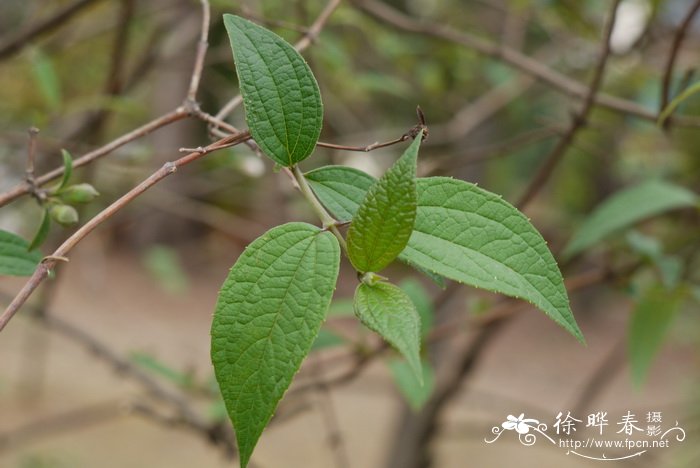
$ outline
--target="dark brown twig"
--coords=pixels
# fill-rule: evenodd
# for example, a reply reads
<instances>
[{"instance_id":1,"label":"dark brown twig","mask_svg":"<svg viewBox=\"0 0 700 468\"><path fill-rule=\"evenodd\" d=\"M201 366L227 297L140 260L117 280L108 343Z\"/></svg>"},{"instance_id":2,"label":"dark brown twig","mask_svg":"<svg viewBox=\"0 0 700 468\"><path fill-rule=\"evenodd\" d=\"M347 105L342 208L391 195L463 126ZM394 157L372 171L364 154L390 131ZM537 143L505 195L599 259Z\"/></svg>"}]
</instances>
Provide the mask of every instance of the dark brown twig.
<instances>
[{"instance_id":1,"label":"dark brown twig","mask_svg":"<svg viewBox=\"0 0 700 468\"><path fill-rule=\"evenodd\" d=\"M697 0L691 7L681 23L676 30L672 43L670 52L668 56L661 87L661 102L659 112L660 114L667 106L671 99L671 82L676 60L687 32L695 16L700 9L700 0ZM664 129L669 128L672 119L670 117L663 122Z\"/></svg>"},{"instance_id":2,"label":"dark brown twig","mask_svg":"<svg viewBox=\"0 0 700 468\"><path fill-rule=\"evenodd\" d=\"M605 68L611 50L610 40L616 17L617 10L620 0L615 0L612 5L603 36L600 55L589 89L581 109L574 117L567 132L559 141L546 158L544 162L535 175L516 204L520 211L524 209L542 188L566 153L579 130L587 124L587 120L602 82Z\"/></svg>"}]
</instances>

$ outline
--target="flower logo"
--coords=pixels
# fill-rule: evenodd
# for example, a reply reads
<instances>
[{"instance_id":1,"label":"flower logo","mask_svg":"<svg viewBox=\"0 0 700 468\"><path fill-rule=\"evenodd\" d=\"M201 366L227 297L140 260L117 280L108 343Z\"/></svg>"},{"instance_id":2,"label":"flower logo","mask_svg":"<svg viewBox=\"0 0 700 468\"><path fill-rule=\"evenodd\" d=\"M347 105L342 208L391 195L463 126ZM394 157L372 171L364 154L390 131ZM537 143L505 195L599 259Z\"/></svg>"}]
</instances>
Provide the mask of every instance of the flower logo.
<instances>
[{"instance_id":1,"label":"flower logo","mask_svg":"<svg viewBox=\"0 0 700 468\"><path fill-rule=\"evenodd\" d=\"M508 415L505 422L501 423L504 430L514 430L520 434L525 434L529 433L533 423L535 427L539 424L539 421L535 419L524 419L524 413L521 413L517 418L512 415Z\"/></svg>"}]
</instances>

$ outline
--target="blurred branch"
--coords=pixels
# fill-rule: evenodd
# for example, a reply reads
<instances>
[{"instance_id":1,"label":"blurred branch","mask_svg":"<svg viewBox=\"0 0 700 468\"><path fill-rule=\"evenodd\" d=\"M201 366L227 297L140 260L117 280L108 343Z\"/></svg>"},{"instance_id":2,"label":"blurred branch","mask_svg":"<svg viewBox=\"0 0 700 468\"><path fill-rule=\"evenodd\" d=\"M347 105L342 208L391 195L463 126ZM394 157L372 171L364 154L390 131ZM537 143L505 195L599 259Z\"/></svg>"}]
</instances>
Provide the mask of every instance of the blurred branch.
<instances>
[{"instance_id":1,"label":"blurred branch","mask_svg":"<svg viewBox=\"0 0 700 468\"><path fill-rule=\"evenodd\" d=\"M60 261L68 261L66 256L73 248L96 228L154 185L172 174L179 168L193 162L214 151L238 144L250 138L250 133L247 131L222 139L188 154L172 162L167 162L158 170L145 180L118 199L82 226L51 254L43 259L24 286L6 309L0 316L0 330L1 332L20 307L24 304L31 294L47 277L51 269Z\"/></svg>"},{"instance_id":2,"label":"blurred branch","mask_svg":"<svg viewBox=\"0 0 700 468\"><path fill-rule=\"evenodd\" d=\"M200 0L202 8L202 23L199 42L198 40L197 48L193 70L186 98L186 102L192 106L196 107L196 96L199 86L204 65L204 61L208 47L208 34L210 23L210 8L208 0Z\"/></svg>"},{"instance_id":3,"label":"blurred branch","mask_svg":"<svg viewBox=\"0 0 700 468\"><path fill-rule=\"evenodd\" d=\"M523 210L543 187L573 142L576 135L587 123L588 117L593 107L596 95L601 86L605 68L611 50L610 39L615 22L617 10L620 0L615 0L612 5L603 36L600 55L588 92L581 110L575 115L567 132L552 150L516 204L519 209Z\"/></svg>"},{"instance_id":4,"label":"blurred branch","mask_svg":"<svg viewBox=\"0 0 700 468\"><path fill-rule=\"evenodd\" d=\"M550 68L540 62L513 49L443 25L426 21L418 21L385 4L372 0L351 0L358 8L375 18L396 28L418 34L429 36L462 45L484 55L498 59L522 72L535 77L541 81L564 93L580 99L586 99L589 91L589 87ZM657 114L648 110L637 103L603 93L599 93L594 99L594 103L603 107L619 112L655 122L657 118ZM696 127L700 126L700 119L688 116L679 116L675 118L677 125Z\"/></svg>"},{"instance_id":5,"label":"blurred branch","mask_svg":"<svg viewBox=\"0 0 700 468\"><path fill-rule=\"evenodd\" d=\"M0 42L0 60L7 58L20 51L33 40L40 36L48 33L61 26L82 10L100 0L78 0L73 3L67 5L52 15L40 21L21 30L13 36L6 39Z\"/></svg>"},{"instance_id":6,"label":"blurred branch","mask_svg":"<svg viewBox=\"0 0 700 468\"><path fill-rule=\"evenodd\" d=\"M673 39L670 52L668 56L663 78L661 92L661 102L659 110L660 113L667 107L671 99L671 81L677 57L687 32L695 16L700 9L700 0L696 0L689 10L687 14L677 29ZM670 118L664 122L664 129L669 128L672 119Z\"/></svg>"}]
</instances>

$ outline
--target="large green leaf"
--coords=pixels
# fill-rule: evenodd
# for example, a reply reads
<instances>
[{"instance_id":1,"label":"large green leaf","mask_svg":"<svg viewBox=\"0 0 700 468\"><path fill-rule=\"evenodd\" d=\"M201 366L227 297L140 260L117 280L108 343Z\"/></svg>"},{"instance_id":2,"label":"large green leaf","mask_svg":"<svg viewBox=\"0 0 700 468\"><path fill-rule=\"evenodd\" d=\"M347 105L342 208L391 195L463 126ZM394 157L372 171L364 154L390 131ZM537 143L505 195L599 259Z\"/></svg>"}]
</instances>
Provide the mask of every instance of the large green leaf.
<instances>
[{"instance_id":1,"label":"large green leaf","mask_svg":"<svg viewBox=\"0 0 700 468\"><path fill-rule=\"evenodd\" d=\"M292 166L310 155L319 137L322 125L323 109L318 85L308 65L297 51L288 43L272 32L238 16L224 14L224 23L230 39L241 92L244 101L247 122L252 136L264 152L276 162L284 166Z\"/></svg>"},{"instance_id":2,"label":"large green leaf","mask_svg":"<svg viewBox=\"0 0 700 468\"><path fill-rule=\"evenodd\" d=\"M593 245L604 238L637 222L672 209L697 205L699 200L697 195L682 187L659 180L650 180L618 192L607 199L596 208L578 230L563 251L564 257L571 257Z\"/></svg>"},{"instance_id":3,"label":"large green leaf","mask_svg":"<svg viewBox=\"0 0 700 468\"><path fill-rule=\"evenodd\" d=\"M304 358L308 353L324 319L335 287L339 267L340 251L337 239L330 233L305 223L289 223L272 229L249 245L232 268L221 289L212 326L212 359L220 388L236 433L242 466L246 466L256 443Z\"/></svg>"},{"instance_id":4,"label":"large green leaf","mask_svg":"<svg viewBox=\"0 0 700 468\"><path fill-rule=\"evenodd\" d=\"M378 333L388 342L404 355L417 380L423 385L423 373L421 369L420 354L421 332L420 317L409 297L398 287L389 283L380 282L372 285L361 283L356 290L354 299L355 313L366 326Z\"/></svg>"},{"instance_id":5,"label":"large green leaf","mask_svg":"<svg viewBox=\"0 0 700 468\"><path fill-rule=\"evenodd\" d=\"M582 342L583 337L570 309L567 293L558 267L543 238L523 214L499 196L464 181L443 177L418 179L418 207L414 231L403 255L409 261L446 277L463 283L526 300L539 308Z\"/></svg>"},{"instance_id":6,"label":"large green leaf","mask_svg":"<svg viewBox=\"0 0 700 468\"><path fill-rule=\"evenodd\" d=\"M0 230L0 275L19 276L31 276L42 259L42 255L37 251L29 252L29 243L21 237L7 231Z\"/></svg>"},{"instance_id":7,"label":"large green leaf","mask_svg":"<svg viewBox=\"0 0 700 468\"><path fill-rule=\"evenodd\" d=\"M361 272L376 272L382 270L398 256L406 245L413 229L416 213L416 184L415 180L417 156L422 136L422 131L406 150L403 155L376 183L371 186L353 218L347 237L348 257L355 268Z\"/></svg>"},{"instance_id":8,"label":"large green leaf","mask_svg":"<svg viewBox=\"0 0 700 468\"><path fill-rule=\"evenodd\" d=\"M568 299L558 267L541 236L523 215L498 196L466 182L445 178L418 178L417 183L417 211L414 231L420 225L424 233L413 233L405 250L400 254L399 259L415 267L467 284L527 300L537 306L581 341L582 336L568 305ZM342 199L350 213L357 209L361 200L356 191L344 191L344 185L325 183L326 190L317 192L322 203L330 208ZM327 178L336 177L342 180L344 169L336 168ZM431 234L444 237L443 239L432 238ZM366 178L356 178L366 184ZM493 242L489 242L489 236L493 236ZM441 200L447 203L441 207ZM316 172L326 171L325 167Z\"/></svg>"},{"instance_id":9,"label":"large green leaf","mask_svg":"<svg viewBox=\"0 0 700 468\"><path fill-rule=\"evenodd\" d=\"M656 285L647 289L634 308L629 327L628 346L631 371L634 383L638 386L642 384L655 357L662 343L669 326L685 295L685 291L681 288L668 289L661 285Z\"/></svg>"}]
</instances>

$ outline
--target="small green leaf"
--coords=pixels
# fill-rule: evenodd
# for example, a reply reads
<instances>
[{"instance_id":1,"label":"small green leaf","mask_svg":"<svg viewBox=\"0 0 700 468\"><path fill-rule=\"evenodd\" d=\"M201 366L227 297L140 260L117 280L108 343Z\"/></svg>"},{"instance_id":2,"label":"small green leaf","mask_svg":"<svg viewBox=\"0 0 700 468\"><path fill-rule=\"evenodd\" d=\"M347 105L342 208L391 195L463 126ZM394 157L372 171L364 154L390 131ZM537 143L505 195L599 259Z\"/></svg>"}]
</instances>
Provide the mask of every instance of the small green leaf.
<instances>
[{"instance_id":1,"label":"small green leaf","mask_svg":"<svg viewBox=\"0 0 700 468\"><path fill-rule=\"evenodd\" d=\"M133 352L130 356L131 361L148 371L169 381L183 388L192 388L195 384L193 377L190 373L185 373L173 368L150 354L142 352Z\"/></svg>"},{"instance_id":2,"label":"small green leaf","mask_svg":"<svg viewBox=\"0 0 700 468\"><path fill-rule=\"evenodd\" d=\"M656 285L646 290L644 294L633 310L629 328L628 346L632 376L635 385L641 386L646 376L655 356L660 348L667 330L685 295L685 291L679 288L670 290L660 285Z\"/></svg>"},{"instance_id":3,"label":"small green leaf","mask_svg":"<svg viewBox=\"0 0 700 468\"><path fill-rule=\"evenodd\" d=\"M416 378L423 385L420 357L421 328L419 315L409 297L398 287L389 283L378 283L372 286L363 283L357 287L354 299L355 312L359 319L369 328L379 334L405 357Z\"/></svg>"},{"instance_id":4,"label":"small green leaf","mask_svg":"<svg viewBox=\"0 0 700 468\"><path fill-rule=\"evenodd\" d=\"M429 333L432 327L434 319L434 312L431 299L424 287L420 282L413 278L408 278L400 282L399 286L408 296L413 304L414 304L421 319L421 334L424 338Z\"/></svg>"},{"instance_id":5,"label":"small green leaf","mask_svg":"<svg viewBox=\"0 0 700 468\"><path fill-rule=\"evenodd\" d=\"M46 239L48 235L50 228L50 224L51 218L48 209L44 209L41 222L37 231L35 235L28 248L29 251L33 251L42 245Z\"/></svg>"},{"instance_id":6,"label":"small green leaf","mask_svg":"<svg viewBox=\"0 0 700 468\"><path fill-rule=\"evenodd\" d=\"M177 251L165 245L152 245L144 254L142 261L146 268L164 290L173 294L183 294L187 292L190 283L188 276Z\"/></svg>"},{"instance_id":7,"label":"small green leaf","mask_svg":"<svg viewBox=\"0 0 700 468\"><path fill-rule=\"evenodd\" d=\"M373 272L380 271L392 262L402 251L410 238L416 215L416 186L415 177L418 151L422 137L422 130L397 162L370 188L355 215L347 235L348 255L353 266L360 272Z\"/></svg>"},{"instance_id":8,"label":"small green leaf","mask_svg":"<svg viewBox=\"0 0 700 468\"><path fill-rule=\"evenodd\" d=\"M315 193L327 209L335 216L338 221L345 222L351 221L370 187L376 183L376 179L362 171L353 168L342 166L326 166L304 174Z\"/></svg>"},{"instance_id":9,"label":"small green leaf","mask_svg":"<svg viewBox=\"0 0 700 468\"><path fill-rule=\"evenodd\" d=\"M16 235L7 231L0 230L0 275L19 276L31 276L42 259L41 253L34 251L30 253L28 242Z\"/></svg>"},{"instance_id":10,"label":"small green leaf","mask_svg":"<svg viewBox=\"0 0 700 468\"><path fill-rule=\"evenodd\" d=\"M388 364L395 384L411 408L415 411L419 411L430 397L434 389L435 383L434 371L428 362L424 360L422 363L422 369L423 385L417 380L411 368L405 360L393 359Z\"/></svg>"},{"instance_id":11,"label":"small green leaf","mask_svg":"<svg viewBox=\"0 0 700 468\"><path fill-rule=\"evenodd\" d=\"M662 125L673 113L678 106L683 102L696 93L700 92L700 82L697 82L687 88L680 94L674 98L660 114L657 121L657 125Z\"/></svg>"},{"instance_id":12,"label":"small green leaf","mask_svg":"<svg viewBox=\"0 0 700 468\"><path fill-rule=\"evenodd\" d=\"M340 346L340 345L344 344L343 338L331 331L324 328L321 328L311 348L311 351L315 351L328 348Z\"/></svg>"},{"instance_id":13,"label":"small green leaf","mask_svg":"<svg viewBox=\"0 0 700 468\"><path fill-rule=\"evenodd\" d=\"M699 200L698 196L692 192L680 186L659 180L650 180L619 191L600 204L589 216L570 241L563 251L563 255L569 258L583 251L608 236L642 220L673 209L697 205Z\"/></svg>"},{"instance_id":14,"label":"small green leaf","mask_svg":"<svg viewBox=\"0 0 700 468\"><path fill-rule=\"evenodd\" d=\"M305 223L289 223L270 230L248 246L232 268L220 291L212 327L212 356L216 377L236 432L242 468L247 465L255 445L304 358L308 353L325 317L335 286L339 268L340 250L337 239L330 233Z\"/></svg>"},{"instance_id":15,"label":"small green leaf","mask_svg":"<svg viewBox=\"0 0 700 468\"><path fill-rule=\"evenodd\" d=\"M314 149L321 131L323 111L319 87L308 65L297 51L279 36L268 30L238 16L224 14L224 21L230 40L241 91L246 111L246 118L251 134L263 151L278 164L289 167L308 157Z\"/></svg>"},{"instance_id":16,"label":"small green leaf","mask_svg":"<svg viewBox=\"0 0 700 468\"><path fill-rule=\"evenodd\" d=\"M73 164L73 159L71 155L67 150L63 149L62 152L63 164L64 170L61 181L52 191L55 193L65 188L70 180L72 176Z\"/></svg>"},{"instance_id":17,"label":"small green leaf","mask_svg":"<svg viewBox=\"0 0 700 468\"><path fill-rule=\"evenodd\" d=\"M418 179L418 207L414 231L402 256L410 262L446 277L473 286L523 299L535 305L583 343L583 337L570 309L567 294L560 271L543 238L523 214L499 196L464 181L441 177Z\"/></svg>"}]
</instances>

